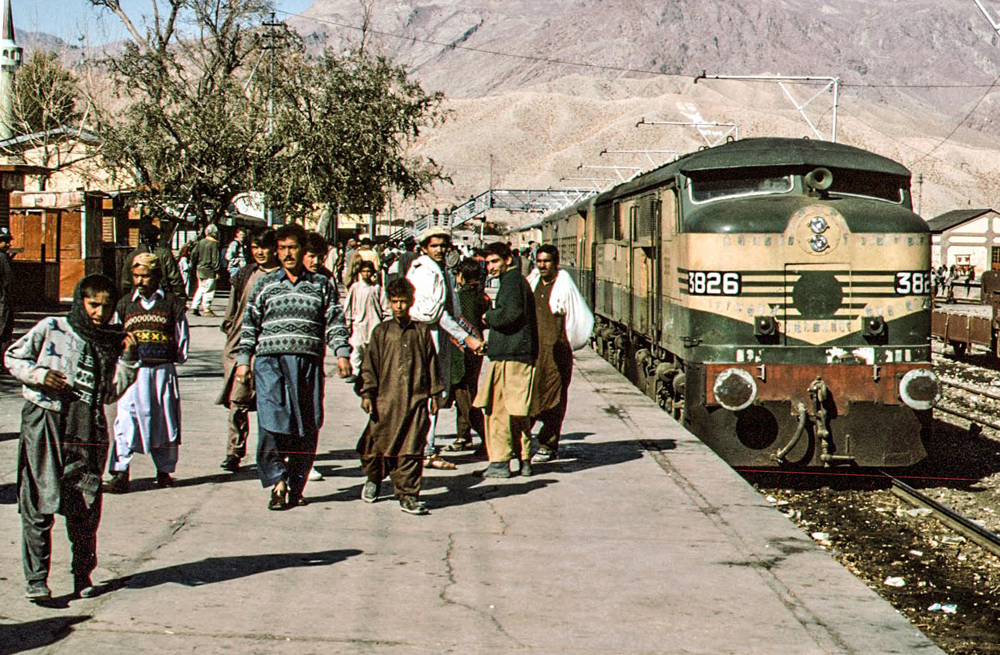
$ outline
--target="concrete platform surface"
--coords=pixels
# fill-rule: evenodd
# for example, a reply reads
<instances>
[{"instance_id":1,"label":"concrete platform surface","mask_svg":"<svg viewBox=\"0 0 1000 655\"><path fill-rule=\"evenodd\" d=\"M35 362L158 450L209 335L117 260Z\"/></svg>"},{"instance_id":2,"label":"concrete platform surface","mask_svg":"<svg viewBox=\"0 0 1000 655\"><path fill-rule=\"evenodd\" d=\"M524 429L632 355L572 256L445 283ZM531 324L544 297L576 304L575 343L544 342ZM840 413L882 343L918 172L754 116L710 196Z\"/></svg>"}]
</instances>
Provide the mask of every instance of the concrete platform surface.
<instances>
[{"instance_id":1,"label":"concrete platform surface","mask_svg":"<svg viewBox=\"0 0 1000 655\"><path fill-rule=\"evenodd\" d=\"M131 494L106 497L95 580L104 592L94 599L72 600L68 546L60 520L55 529L51 606L36 606L24 600L14 488L21 399L9 376L0 383L0 653L149 653L329 654L508 653L720 654L941 653L918 630L830 557L715 456L589 350L578 354L561 459L536 466L536 476L491 481L477 475L486 465L469 455L455 458L459 470L427 472L424 497L432 512L422 518L401 513L386 481L382 501L369 505L358 499L364 479L353 449L366 419L348 386L334 377L327 381L327 421L321 436L317 466L326 479L307 486L309 506L271 513L252 464L234 476L217 468L224 454L226 411L212 403L218 391L221 340L217 319L194 318L192 361L182 368L184 434L176 488L156 490L149 457L136 457ZM444 413L440 435L454 435L453 412Z\"/></svg>"}]
</instances>

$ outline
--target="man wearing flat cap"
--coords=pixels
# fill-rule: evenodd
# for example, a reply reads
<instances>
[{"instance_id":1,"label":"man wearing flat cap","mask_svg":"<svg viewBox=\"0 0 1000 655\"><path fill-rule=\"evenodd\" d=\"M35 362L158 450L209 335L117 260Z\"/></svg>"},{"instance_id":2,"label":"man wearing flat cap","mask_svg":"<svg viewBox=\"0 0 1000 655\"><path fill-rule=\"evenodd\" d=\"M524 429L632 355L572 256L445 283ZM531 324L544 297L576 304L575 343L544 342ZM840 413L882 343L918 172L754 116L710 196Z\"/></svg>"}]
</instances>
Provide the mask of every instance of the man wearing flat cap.
<instances>
[{"instance_id":1,"label":"man wearing flat cap","mask_svg":"<svg viewBox=\"0 0 1000 655\"><path fill-rule=\"evenodd\" d=\"M482 350L482 341L475 336L458 322L461 312L453 280L445 269L444 261L451 240L449 231L433 226L420 235L420 245L423 254L412 263L406 275L415 288L414 302L410 309L410 317L415 321L428 324L437 353L437 360L445 386L441 401L446 401L450 395L452 369L451 360L453 349L450 337L465 347L475 351ZM437 416L432 415L425 453L424 468L455 469L455 465L437 455L434 444ZM446 402L438 402L439 406L444 406Z\"/></svg>"}]
</instances>

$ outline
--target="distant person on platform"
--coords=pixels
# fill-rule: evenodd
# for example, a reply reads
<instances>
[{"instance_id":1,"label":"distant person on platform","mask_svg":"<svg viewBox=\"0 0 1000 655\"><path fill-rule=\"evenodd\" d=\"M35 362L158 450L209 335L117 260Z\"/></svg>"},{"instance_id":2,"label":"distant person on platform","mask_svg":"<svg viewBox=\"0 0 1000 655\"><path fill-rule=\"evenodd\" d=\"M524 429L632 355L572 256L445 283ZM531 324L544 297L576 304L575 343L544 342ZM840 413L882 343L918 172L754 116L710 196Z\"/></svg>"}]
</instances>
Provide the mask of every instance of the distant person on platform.
<instances>
[{"instance_id":1,"label":"distant person on platform","mask_svg":"<svg viewBox=\"0 0 1000 655\"><path fill-rule=\"evenodd\" d=\"M386 276L386 286L395 279L406 276L412 263L419 258L420 254L417 250L418 243L411 235L405 239L401 245L401 251L394 259L387 271Z\"/></svg>"},{"instance_id":2,"label":"distant person on platform","mask_svg":"<svg viewBox=\"0 0 1000 655\"><path fill-rule=\"evenodd\" d=\"M338 261L338 267L336 271L345 287L350 286L352 273L351 266L354 253L357 247L357 241L352 237L347 240L342 252L342 256Z\"/></svg>"},{"instance_id":3,"label":"distant person on platform","mask_svg":"<svg viewBox=\"0 0 1000 655\"><path fill-rule=\"evenodd\" d=\"M17 493L22 532L21 548L27 599L40 603L52 598L47 582L51 561L51 534L56 513L64 515L71 548L75 597L90 597L98 595L90 577L97 564L97 535L102 509L101 481L108 452L108 428L103 406L116 401L135 380L138 367L135 338L109 325L119 293L115 281L102 275L89 275L77 284L68 316L44 318L7 350L4 363L13 376L23 384L22 394L24 398L17 461Z\"/></svg>"},{"instance_id":4,"label":"distant person on platform","mask_svg":"<svg viewBox=\"0 0 1000 655\"><path fill-rule=\"evenodd\" d=\"M218 316L211 310L211 304L215 294L218 276L222 270L222 260L220 246L217 239L218 229L213 223L205 228L205 236L197 242L192 255L195 263L198 287L191 304L191 313L196 316L203 314L210 317Z\"/></svg>"},{"instance_id":5,"label":"distant person on platform","mask_svg":"<svg viewBox=\"0 0 1000 655\"><path fill-rule=\"evenodd\" d=\"M483 355L465 347L463 351L462 366L452 366L452 380L459 380L452 385L456 412L456 440L444 449L449 452L472 450L472 431L476 432L482 440L482 449L485 453L486 432L482 410L472 404L478 392L478 383L483 361ZM483 270L479 262L471 258L466 258L461 261L456 272L457 293L461 309L461 322L473 334L478 337L484 334L485 326L482 320L483 315L491 309L491 302L482 289Z\"/></svg>"},{"instance_id":6,"label":"distant person on platform","mask_svg":"<svg viewBox=\"0 0 1000 655\"><path fill-rule=\"evenodd\" d=\"M414 320L428 325L435 346L440 373L445 386L438 404L443 408L447 407L450 395L453 348L450 337L476 352L482 351L483 342L456 320L462 314L452 278L444 268L445 257L450 243L450 233L441 228L431 227L421 235L420 244L423 254L411 264L406 277L415 288L415 298L409 313ZM424 467L453 471L457 466L438 455L435 444L437 415L432 415L425 450Z\"/></svg>"},{"instance_id":7,"label":"distant person on platform","mask_svg":"<svg viewBox=\"0 0 1000 655\"><path fill-rule=\"evenodd\" d=\"M362 409L371 417L357 446L367 479L362 491L362 500L373 503L379 497L381 480L390 477L402 511L418 515L427 513L426 504L418 500L423 470L423 452L429 426L429 417L438 412L438 399L444 387L428 325L413 321L409 312L414 292L411 282L401 277L389 285L387 292L393 318L376 325L362 363L360 390Z\"/></svg>"},{"instance_id":8,"label":"distant person on platform","mask_svg":"<svg viewBox=\"0 0 1000 655\"><path fill-rule=\"evenodd\" d=\"M352 255L349 265L350 271L350 280L348 286L356 281L358 268L362 261L366 261L370 262L374 265L377 275L381 270L381 258L372 246L372 241L369 237L364 237Z\"/></svg>"},{"instance_id":9,"label":"distant person on platform","mask_svg":"<svg viewBox=\"0 0 1000 655\"><path fill-rule=\"evenodd\" d=\"M246 380L237 383L235 375L236 361L243 318L250 292L257 280L266 274L279 269L274 229L260 228L252 232L250 239L252 262L238 272L232 279L232 290L220 330L227 334L222 353L224 388L215 403L226 406L229 410L227 450L221 468L234 473L238 471L242 460L246 455L246 448L250 430L249 413L255 409L255 391L253 385Z\"/></svg>"},{"instance_id":10,"label":"distant person on platform","mask_svg":"<svg viewBox=\"0 0 1000 655\"><path fill-rule=\"evenodd\" d=\"M133 294L119 300L116 310L117 321L137 340L140 365L136 381L118 402L110 460L111 479L105 487L109 493L126 493L129 489L129 467L134 453L150 454L156 469L156 485L161 488L172 487L181 441L181 402L176 364L184 364L188 357L189 331L184 301L160 287L160 263L155 254L143 253L135 258L133 265Z\"/></svg>"},{"instance_id":11,"label":"distant person on platform","mask_svg":"<svg viewBox=\"0 0 1000 655\"><path fill-rule=\"evenodd\" d=\"M9 252L12 240L12 236L8 228L0 228L0 352L4 352L12 338L14 323L13 298L11 290L12 286L12 261Z\"/></svg>"},{"instance_id":12,"label":"distant person on platform","mask_svg":"<svg viewBox=\"0 0 1000 655\"><path fill-rule=\"evenodd\" d=\"M256 385L259 435L256 462L262 486L272 488L268 509L281 510L306 504L303 493L315 457L319 432L323 422L325 377L323 360L328 348L335 354L340 378L350 375L348 335L334 285L328 278L310 272L304 266L306 231L301 225L290 223L277 228L276 236L280 269L262 276L251 289L243 319L235 376L238 383L251 381Z\"/></svg>"},{"instance_id":13,"label":"distant person on platform","mask_svg":"<svg viewBox=\"0 0 1000 655\"><path fill-rule=\"evenodd\" d=\"M485 313L483 320L489 330L487 349L490 365L473 405L482 408L486 417L487 451L490 463L482 475L493 478L511 477L510 460L516 457L520 462L520 475L531 476L531 440L530 421L534 380L534 364L538 354L537 325L532 290L515 264L510 247L501 241L486 246L486 263L489 274L500 281L493 309Z\"/></svg>"},{"instance_id":14,"label":"distant person on platform","mask_svg":"<svg viewBox=\"0 0 1000 655\"><path fill-rule=\"evenodd\" d=\"M535 362L534 395L532 410L532 421L540 421L542 425L537 437L538 446L532 458L533 463L547 462L557 457L562 426L566 412L573 367L573 351L584 347L590 338L594 323L593 315L569 274L559 268L559 250L550 243L538 246L535 256L535 268L526 278L533 291L538 329L538 356Z\"/></svg>"},{"instance_id":15,"label":"distant person on platform","mask_svg":"<svg viewBox=\"0 0 1000 655\"><path fill-rule=\"evenodd\" d=\"M133 288L132 266L137 255L143 253L151 253L156 255L160 263L162 275L161 287L166 291L172 292L178 297L184 300L188 298L187 288L180 270L178 263L169 247L162 243L160 227L146 222L139 227L139 244L126 258L121 272L119 286L123 297L131 295Z\"/></svg>"},{"instance_id":16,"label":"distant person on platform","mask_svg":"<svg viewBox=\"0 0 1000 655\"><path fill-rule=\"evenodd\" d=\"M247 241L247 232L242 228L238 228L235 233L232 241L228 244L225 254L225 261L230 281L232 280L241 269L247 265L250 260L250 256Z\"/></svg>"},{"instance_id":17,"label":"distant person on platform","mask_svg":"<svg viewBox=\"0 0 1000 655\"><path fill-rule=\"evenodd\" d=\"M372 262L364 261L359 264L358 278L348 291L344 305L345 322L350 333L352 376L360 376L363 356L376 326L392 317L392 308L385 290L378 284L376 271ZM412 302L411 296L407 309Z\"/></svg>"}]
</instances>

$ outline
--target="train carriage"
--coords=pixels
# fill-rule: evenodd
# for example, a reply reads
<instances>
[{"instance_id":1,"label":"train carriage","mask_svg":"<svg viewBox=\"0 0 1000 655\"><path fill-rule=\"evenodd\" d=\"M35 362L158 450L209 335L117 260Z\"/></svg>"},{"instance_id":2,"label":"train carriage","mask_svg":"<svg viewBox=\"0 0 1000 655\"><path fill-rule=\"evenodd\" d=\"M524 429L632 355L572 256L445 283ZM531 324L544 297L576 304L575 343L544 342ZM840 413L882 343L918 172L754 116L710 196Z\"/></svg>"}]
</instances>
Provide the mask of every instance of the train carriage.
<instances>
[{"instance_id":1,"label":"train carriage","mask_svg":"<svg viewBox=\"0 0 1000 655\"><path fill-rule=\"evenodd\" d=\"M595 342L597 349L734 466L813 465L905 466L923 459L931 407L941 392L930 363L930 237L926 223L911 210L909 170L894 161L854 147L820 141L770 138L741 140L693 153L550 217L544 223L545 240L555 243L593 305L599 321Z\"/></svg>"}]
</instances>

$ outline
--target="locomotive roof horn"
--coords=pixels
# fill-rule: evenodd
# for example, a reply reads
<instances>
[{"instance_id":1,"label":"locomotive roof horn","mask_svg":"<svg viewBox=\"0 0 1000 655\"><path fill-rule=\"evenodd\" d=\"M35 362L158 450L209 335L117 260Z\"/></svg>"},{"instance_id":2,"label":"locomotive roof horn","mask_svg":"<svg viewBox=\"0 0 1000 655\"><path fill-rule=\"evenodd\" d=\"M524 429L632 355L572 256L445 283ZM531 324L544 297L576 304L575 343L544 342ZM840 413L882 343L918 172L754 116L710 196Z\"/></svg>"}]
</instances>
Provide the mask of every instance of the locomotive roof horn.
<instances>
[{"instance_id":1,"label":"locomotive roof horn","mask_svg":"<svg viewBox=\"0 0 1000 655\"><path fill-rule=\"evenodd\" d=\"M822 167L817 167L808 173L804 178L804 183L811 192L817 195L821 195L831 187L833 182L833 174L828 168Z\"/></svg>"}]
</instances>

